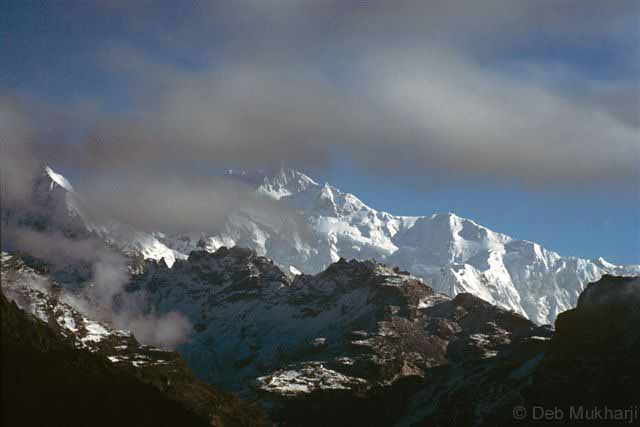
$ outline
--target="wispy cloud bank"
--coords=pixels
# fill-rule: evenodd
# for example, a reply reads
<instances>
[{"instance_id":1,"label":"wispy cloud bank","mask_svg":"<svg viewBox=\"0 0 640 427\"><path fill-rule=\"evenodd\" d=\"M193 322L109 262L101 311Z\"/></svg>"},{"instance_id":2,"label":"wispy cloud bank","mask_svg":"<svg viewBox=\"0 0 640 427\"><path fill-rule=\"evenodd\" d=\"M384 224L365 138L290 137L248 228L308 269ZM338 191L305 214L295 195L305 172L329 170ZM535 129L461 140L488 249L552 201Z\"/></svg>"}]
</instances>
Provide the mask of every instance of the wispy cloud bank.
<instances>
[{"instance_id":1,"label":"wispy cloud bank","mask_svg":"<svg viewBox=\"0 0 640 427\"><path fill-rule=\"evenodd\" d=\"M5 223L3 244L8 244L11 250L25 253L43 260L53 266L54 270L81 269L86 266L90 272L86 278L87 282L78 295L68 291L62 296L63 300L80 310L86 315L98 320L106 321L116 328L130 330L140 342L165 348L172 348L187 341L192 330L192 325L184 315L176 311L165 313L158 313L148 310L145 304L145 294L139 291L129 295L125 289L130 280L128 261L125 256L108 248L102 241L92 237L77 239L70 239L58 232L39 232L24 228L7 227ZM118 297L126 294L125 303L119 303ZM72 283L73 287L83 283Z\"/></svg>"},{"instance_id":2,"label":"wispy cloud bank","mask_svg":"<svg viewBox=\"0 0 640 427\"><path fill-rule=\"evenodd\" d=\"M353 80L346 86L295 60L278 64L257 62L243 63L228 62L197 71L144 61L144 54L113 48L110 57L138 92L135 118L107 118L93 130L84 147L85 156L75 156L94 170L134 169L141 164L181 171L201 161L214 168L233 163L252 169L285 162L321 168L336 153L378 166L377 170L400 174L406 168L452 175L459 179L487 176L503 180L518 179L534 185L633 181L637 176L638 128L634 116L634 87L623 94L607 85L585 80L585 92L574 93L557 89L548 73L543 78L533 73L523 76L496 71L449 49L426 47L370 51L353 59ZM397 156L367 155L388 150Z\"/></svg>"},{"instance_id":3,"label":"wispy cloud bank","mask_svg":"<svg viewBox=\"0 0 640 427\"><path fill-rule=\"evenodd\" d=\"M492 0L488 2L403 0L399 2L259 1L199 2L184 6L175 20L176 7L153 7L147 2L108 2L74 7L67 19L95 24L96 30L69 28L74 37L86 32L98 40L94 50L77 52L116 94L94 88L74 95L75 104L39 101L38 94L30 96L27 115L33 126L23 126L15 108L3 114L11 162L4 167L15 177L36 155L77 171L86 190L121 215L161 224L179 217L176 205L202 205L216 218L230 192L228 185L192 185L194 181L226 167L269 168L284 162L307 169L322 169L336 156L345 156L381 173L437 174L453 179L472 181L480 177L545 187L599 185L634 189L638 179L638 105L636 24L637 2L564 1L544 2ZM158 206L158 195L163 190L182 203ZM200 222L201 215L184 212L185 221ZM238 204L256 205L250 196L238 196ZM4 100L4 106L14 107L21 94ZM599 57L594 46L604 45L608 55ZM24 138L37 148L22 151ZM117 23L118 32L110 32L106 23ZM132 198L147 202L131 205ZM157 212L168 212L166 221Z\"/></svg>"}]
</instances>

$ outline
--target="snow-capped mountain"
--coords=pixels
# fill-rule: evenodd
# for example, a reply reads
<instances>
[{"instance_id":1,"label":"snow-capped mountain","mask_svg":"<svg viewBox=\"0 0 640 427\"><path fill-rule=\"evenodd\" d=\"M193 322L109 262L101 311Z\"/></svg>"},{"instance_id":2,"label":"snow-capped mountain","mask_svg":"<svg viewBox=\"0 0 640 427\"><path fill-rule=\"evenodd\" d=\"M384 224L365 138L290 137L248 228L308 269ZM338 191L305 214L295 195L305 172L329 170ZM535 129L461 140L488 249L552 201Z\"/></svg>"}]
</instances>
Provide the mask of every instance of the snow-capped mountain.
<instances>
[{"instance_id":1,"label":"snow-capped mountain","mask_svg":"<svg viewBox=\"0 0 640 427\"><path fill-rule=\"evenodd\" d=\"M129 225L100 216L93 215L82 196L63 175L56 172L50 167L46 166L40 176L35 179L31 204L23 211L14 211L10 208L2 210L3 221L16 223L21 227L27 227L40 232L59 232L68 237L87 237L93 235L100 237L107 243L130 255L139 254L146 258L159 260L164 258L168 264L172 265L176 258L186 258L186 256L169 248L160 242L153 234L135 229Z\"/></svg>"},{"instance_id":2,"label":"snow-capped mountain","mask_svg":"<svg viewBox=\"0 0 640 427\"><path fill-rule=\"evenodd\" d=\"M169 267L178 259L185 259L192 250L199 248L214 251L223 246L244 246L252 249L293 273L317 273L340 258L371 259L399 267L427 281L437 291L452 296L464 292L472 293L493 304L513 310L540 324L552 323L559 312L575 307L580 293L588 283L598 280L603 274L631 275L640 273L640 266L615 266L601 258L593 260L562 256L535 243L512 238L450 213L418 217L397 216L371 208L352 194L346 193L328 184L319 184L301 172L284 168L274 174L260 176L229 172L229 176L254 184L256 192L270 198L295 216L276 225L260 219L255 212L238 211L230 215L222 231L212 235L199 230L179 235L163 233L161 229L150 234L113 221L97 221L89 217L82 207L82 199L64 177L47 167L48 191L62 191L70 214L81 218L86 228L127 253L136 253L151 259L164 259Z\"/></svg>"},{"instance_id":3,"label":"snow-capped mountain","mask_svg":"<svg viewBox=\"0 0 640 427\"><path fill-rule=\"evenodd\" d=\"M257 191L298 211L311 232L309 236L302 236L295 228L269 229L246 217L239 216L229 221L226 232L213 236L205 236L209 251L223 245L242 244L274 260L277 264L307 273L319 272L340 258L372 259L400 267L426 280L436 290L451 296L464 292L470 292L494 304L516 311L541 324L553 322L558 313L574 307L580 293L589 282L596 281L604 274L632 275L640 273L640 266L615 266L601 258L593 260L562 256L535 243L512 238L450 213L419 217L396 216L373 209L352 194L346 193L328 184L321 185L302 173L294 170L281 169L277 174L265 177L257 186ZM168 247L175 248L177 239L184 245L184 236L161 239ZM198 242L190 241L190 248L195 248Z\"/></svg>"}]
</instances>

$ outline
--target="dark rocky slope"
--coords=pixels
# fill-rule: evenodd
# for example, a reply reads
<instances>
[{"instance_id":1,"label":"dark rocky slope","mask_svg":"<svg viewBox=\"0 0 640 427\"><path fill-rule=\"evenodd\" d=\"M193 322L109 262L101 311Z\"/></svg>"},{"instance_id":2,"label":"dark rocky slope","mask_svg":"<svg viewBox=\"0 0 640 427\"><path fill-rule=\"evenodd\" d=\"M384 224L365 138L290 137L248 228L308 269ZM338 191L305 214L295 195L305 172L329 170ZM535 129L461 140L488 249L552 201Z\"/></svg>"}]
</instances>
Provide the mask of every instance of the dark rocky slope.
<instances>
[{"instance_id":1,"label":"dark rocky slope","mask_svg":"<svg viewBox=\"0 0 640 427\"><path fill-rule=\"evenodd\" d=\"M409 410L410 397L420 390L433 398L465 386L464 377L484 378L502 374L534 354L548 342L549 328L539 327L520 315L494 306L471 294L461 294L454 298L435 292L420 280L407 273L370 261L339 261L317 275L303 275L292 278L282 273L273 263L249 250L222 248L213 253L192 252L188 260L177 261L171 270L162 263L149 262L132 281L128 291L146 293L150 310L161 312L176 308L187 315L196 327L195 337L180 349L192 367L209 381L222 383L247 395L257 395L270 409L274 419L287 426L327 426L342 425L390 426Z\"/></svg>"},{"instance_id":2,"label":"dark rocky slope","mask_svg":"<svg viewBox=\"0 0 640 427\"><path fill-rule=\"evenodd\" d=\"M146 357L147 363L141 367L123 363L113 363L107 356L108 352L97 348L79 348L77 337L63 334L55 325L46 323L23 311L0 292L0 310L2 326L2 426L110 426L121 425L152 426L253 426L267 425L261 410L196 380L177 354L158 350L139 345L132 337L112 337L120 347L125 341L129 346L128 352L139 357ZM166 359L168 363L153 363L154 357ZM58 311L61 306L52 306L52 300L45 302Z\"/></svg>"},{"instance_id":3,"label":"dark rocky slope","mask_svg":"<svg viewBox=\"0 0 640 427\"><path fill-rule=\"evenodd\" d=\"M604 276L600 281L590 284L581 295L576 308L562 313L556 321L556 332L540 365L533 376L533 384L525 395L525 406L530 407L535 405L549 408L558 407L567 415L572 408L605 408L621 410L635 409L635 423L640 425L640 327L640 278ZM590 421L590 425L620 425L622 421L595 419Z\"/></svg>"},{"instance_id":4,"label":"dark rocky slope","mask_svg":"<svg viewBox=\"0 0 640 427\"><path fill-rule=\"evenodd\" d=\"M497 357L489 365L477 364L474 369L481 375L464 376L458 386L449 387L439 396L428 392L429 386L414 395L412 405L399 425L416 426L466 426L471 425L494 426L590 425L599 426L640 424L640 341L640 278L605 276L600 281L589 284L581 296L577 308L561 313L556 322L556 330L551 340L540 345L529 344L512 348L512 356L502 361Z\"/></svg>"},{"instance_id":5,"label":"dark rocky slope","mask_svg":"<svg viewBox=\"0 0 640 427\"><path fill-rule=\"evenodd\" d=\"M162 262L135 260L129 285L118 298L127 298L129 292L145 296L143 309L162 314L174 309L187 316L195 328L189 342L178 349L200 378L259 400L279 426L470 426L548 425L551 420L532 417L534 408L560 408L565 416L555 424L572 424L568 417L571 406L626 408L640 401L635 385L639 383L640 334L635 326L640 319L639 280L607 276L586 288L576 308L560 315L554 329L536 325L520 315L497 307L473 295L461 294L453 298L438 293L411 274L374 262L341 260L317 275L286 275L269 260L243 248L222 248L212 253L197 251L169 268ZM214 413L217 425L257 425L258 411L195 381L177 354L138 345L132 336L110 331L107 339L88 341L80 319L58 298L38 296L39 289L22 286L33 278L33 269L12 256L3 255L3 266L12 272L11 298L31 301L32 308L58 332L69 334L66 317L72 316L77 329L70 337L109 360L110 368L137 379L208 422ZM514 418L514 407L527 410L523 419ZM608 425L607 420L597 419L592 425Z\"/></svg>"}]
</instances>

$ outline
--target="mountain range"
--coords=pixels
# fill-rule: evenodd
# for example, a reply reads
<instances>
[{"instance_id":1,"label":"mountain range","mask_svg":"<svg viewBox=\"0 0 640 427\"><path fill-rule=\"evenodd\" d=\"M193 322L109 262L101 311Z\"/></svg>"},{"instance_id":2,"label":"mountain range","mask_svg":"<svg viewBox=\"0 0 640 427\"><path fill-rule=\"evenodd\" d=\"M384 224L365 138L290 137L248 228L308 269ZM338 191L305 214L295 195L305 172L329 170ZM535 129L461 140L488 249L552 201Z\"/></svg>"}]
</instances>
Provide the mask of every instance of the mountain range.
<instances>
[{"instance_id":1,"label":"mountain range","mask_svg":"<svg viewBox=\"0 0 640 427\"><path fill-rule=\"evenodd\" d=\"M83 425L94 407L103 412L114 406L123 407L124 418L103 418L106 424L136 420L137 425L261 426L273 421L282 426L491 426L540 425L532 417L514 419L514 408L557 407L568 413L572 406L606 405L622 412L637 400L639 337L637 333L639 278L630 276L638 267L618 267L601 260L565 259L530 242L518 241L448 213L424 217L397 217L368 208L356 198L292 170L265 176L229 173L229 178L252 184L254 193L280 207L285 220L248 209L232 212L221 232L176 234L140 230L112 219L97 220L83 198L66 178L47 167L34 183L32 198L23 206L3 207L3 250L1 258L3 348L11 348L5 370L3 387L16 393L3 393L3 404L17 409L8 417L14 425L29 405L32 389L42 390L40 408L67 408L48 419L54 425ZM534 305L539 316L551 303L555 311L571 307L555 316L555 328L546 324L551 318L533 319L522 305L523 295L531 299L540 294L546 304ZM165 327L182 338L166 341ZM69 405L84 408L68 417ZM30 411L36 423L43 424L38 411ZM238 394L243 400L220 391L217 387ZM63 390L61 400L50 390ZM50 365L57 375L44 374Z\"/></svg>"},{"instance_id":2,"label":"mountain range","mask_svg":"<svg viewBox=\"0 0 640 427\"><path fill-rule=\"evenodd\" d=\"M12 391L3 395L3 419L9 425L158 425L269 426L261 409L215 389L211 383L259 402L278 426L535 426L548 424L532 415L534 408L556 408L568 415L573 408L607 408L619 418L583 418L595 425L615 425L608 421L632 423L639 420L633 406L637 400L639 336L637 331L640 279L608 276L585 287L575 308L559 314L555 328L539 326L519 314L491 304L472 294L462 293L453 298L437 292L412 275L372 261L340 260L318 274L290 276L253 250L236 247L219 249L212 253L199 249L170 268L163 262L132 260L131 281L118 298L133 298L142 292L147 309L162 311L179 309L195 325L189 340L179 347L180 354L140 344L130 333L94 319L80 302L87 293L58 286L47 264L25 255L2 254L2 289L3 389ZM196 379L182 361L182 357L200 380Z\"/></svg>"},{"instance_id":3,"label":"mountain range","mask_svg":"<svg viewBox=\"0 0 640 427\"><path fill-rule=\"evenodd\" d=\"M397 216L370 208L353 194L343 192L329 184L322 185L299 171L281 168L277 173L250 173L227 171L227 177L251 185L255 193L271 201L293 218L275 221L257 210L239 209L230 213L223 226L214 231L196 230L186 233L169 233L162 230L140 230L122 222L93 218L83 206L83 198L65 177L46 166L37 191L56 195L58 207L77 223L73 228L96 234L110 244L131 255L138 254L148 259L163 260L170 268L178 259L186 259L192 250L203 249L212 252L221 247L241 246L255 250L257 254L269 258L291 274L315 274L342 258L378 261L408 271L425 281L437 291L453 297L460 293L472 293L488 302L521 314L538 324L551 324L559 313L574 307L580 294L588 283L596 281L605 274L622 275L640 274L640 265L617 266L601 258L591 260L574 257L564 257L533 242L515 239L482 226L471 220L449 213L413 217Z\"/></svg>"}]
</instances>

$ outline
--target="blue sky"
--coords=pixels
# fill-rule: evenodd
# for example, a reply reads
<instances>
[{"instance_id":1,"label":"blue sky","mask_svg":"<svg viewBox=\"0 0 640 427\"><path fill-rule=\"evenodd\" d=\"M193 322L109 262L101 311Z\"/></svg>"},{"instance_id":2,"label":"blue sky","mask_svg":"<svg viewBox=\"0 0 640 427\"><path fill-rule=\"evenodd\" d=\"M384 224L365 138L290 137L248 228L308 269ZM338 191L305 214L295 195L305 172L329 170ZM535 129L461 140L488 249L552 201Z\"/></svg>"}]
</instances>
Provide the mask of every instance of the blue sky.
<instances>
[{"instance_id":1,"label":"blue sky","mask_svg":"<svg viewBox=\"0 0 640 427\"><path fill-rule=\"evenodd\" d=\"M354 172L354 165L337 162L328 173L318 176L319 180L333 183L344 191L355 193L367 204L381 210L400 215L425 215L441 212L452 212L492 229L517 238L536 242L548 249L567 255L589 258L603 257L611 262L620 263L640 263L640 213L638 205L638 194L621 194L613 189L609 191L591 191L584 189L569 191L563 189L538 191L504 183L486 182L445 184L432 177L402 177L392 180Z\"/></svg>"},{"instance_id":2,"label":"blue sky","mask_svg":"<svg viewBox=\"0 0 640 427\"><path fill-rule=\"evenodd\" d=\"M3 106L27 116L34 157L40 156L85 182L108 180L111 174L141 174L152 183L184 177L203 169L220 170L229 165L251 168L269 167L285 161L358 196L377 209L409 215L451 211L514 237L536 241L565 255L606 258L615 263L640 263L640 226L638 81L640 50L637 39L637 1L490 1L486 2L401 0L392 6L381 0L363 3L246 0L186 2L178 8L171 2L6 2L2 7L0 77Z\"/></svg>"}]
</instances>

